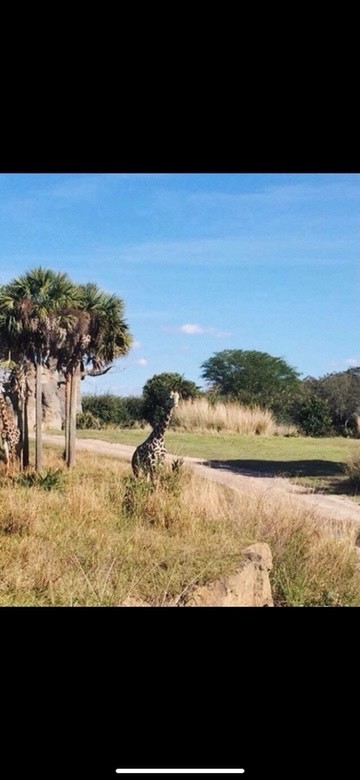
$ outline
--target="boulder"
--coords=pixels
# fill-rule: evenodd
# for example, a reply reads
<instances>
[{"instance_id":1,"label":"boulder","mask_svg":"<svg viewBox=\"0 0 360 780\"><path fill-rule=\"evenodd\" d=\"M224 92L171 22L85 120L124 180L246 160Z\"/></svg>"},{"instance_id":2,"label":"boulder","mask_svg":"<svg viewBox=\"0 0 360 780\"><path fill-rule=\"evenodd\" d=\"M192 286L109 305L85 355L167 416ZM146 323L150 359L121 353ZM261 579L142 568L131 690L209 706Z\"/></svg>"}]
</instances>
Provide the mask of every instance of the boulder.
<instances>
[{"instance_id":1,"label":"boulder","mask_svg":"<svg viewBox=\"0 0 360 780\"><path fill-rule=\"evenodd\" d=\"M269 577L269 572L272 568L272 557L269 545L265 543L256 543L244 549L238 570L232 575L225 577L201 587L196 588L186 599L184 606L274 606Z\"/></svg>"},{"instance_id":2,"label":"boulder","mask_svg":"<svg viewBox=\"0 0 360 780\"><path fill-rule=\"evenodd\" d=\"M256 543L244 549L237 571L233 574L192 590L179 602L171 603L167 606L183 606L187 607L204 606L248 606L255 607L274 606L269 576L269 572L272 568L272 555L268 543ZM128 597L124 603L117 606L140 607L150 606L136 598Z\"/></svg>"}]
</instances>

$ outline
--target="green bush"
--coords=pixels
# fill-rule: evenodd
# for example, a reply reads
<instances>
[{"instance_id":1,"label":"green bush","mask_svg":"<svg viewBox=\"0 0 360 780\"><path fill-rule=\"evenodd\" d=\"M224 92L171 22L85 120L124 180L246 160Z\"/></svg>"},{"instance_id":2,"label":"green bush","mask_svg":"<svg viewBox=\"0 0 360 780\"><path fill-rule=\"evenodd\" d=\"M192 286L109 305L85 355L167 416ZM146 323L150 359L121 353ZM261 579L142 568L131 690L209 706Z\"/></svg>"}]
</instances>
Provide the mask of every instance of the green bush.
<instances>
[{"instance_id":1,"label":"green bush","mask_svg":"<svg viewBox=\"0 0 360 780\"><path fill-rule=\"evenodd\" d=\"M12 478L15 484L25 487L36 487L48 491L54 489L59 489L64 487L65 476L62 469L54 469L49 468L46 472L40 473L33 471L22 472Z\"/></svg>"},{"instance_id":2,"label":"green bush","mask_svg":"<svg viewBox=\"0 0 360 780\"><path fill-rule=\"evenodd\" d=\"M316 396L312 396L298 401L293 410L293 420L299 427L302 433L307 436L318 437L331 435L332 429L332 422L328 405L326 401Z\"/></svg>"},{"instance_id":3,"label":"green bush","mask_svg":"<svg viewBox=\"0 0 360 780\"><path fill-rule=\"evenodd\" d=\"M81 430L90 429L101 429L102 425L101 420L97 417L90 411L86 411L81 413L77 414L76 419L76 427Z\"/></svg>"},{"instance_id":4,"label":"green bush","mask_svg":"<svg viewBox=\"0 0 360 780\"><path fill-rule=\"evenodd\" d=\"M143 398L131 396L127 397L118 396L110 394L103 395L85 395L82 400L83 415L91 414L95 420L99 421L101 427L110 425L124 428L133 427L137 425L144 427L145 422L143 416Z\"/></svg>"},{"instance_id":5,"label":"green bush","mask_svg":"<svg viewBox=\"0 0 360 780\"><path fill-rule=\"evenodd\" d=\"M311 396L315 395L327 402L334 430L338 435L346 435L346 421L358 410L360 403L360 367L349 369L346 371L328 374L318 379L312 377L308 377L303 381L302 385L307 395Z\"/></svg>"}]
</instances>

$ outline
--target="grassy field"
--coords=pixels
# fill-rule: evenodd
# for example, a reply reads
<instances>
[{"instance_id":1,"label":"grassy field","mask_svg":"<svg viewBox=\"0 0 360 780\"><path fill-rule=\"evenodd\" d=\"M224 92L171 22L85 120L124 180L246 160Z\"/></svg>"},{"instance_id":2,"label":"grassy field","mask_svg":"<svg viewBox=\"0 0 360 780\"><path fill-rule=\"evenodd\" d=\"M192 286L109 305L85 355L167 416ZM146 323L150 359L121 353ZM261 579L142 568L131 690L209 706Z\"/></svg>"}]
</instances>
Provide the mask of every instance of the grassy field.
<instances>
[{"instance_id":1,"label":"grassy field","mask_svg":"<svg viewBox=\"0 0 360 780\"><path fill-rule=\"evenodd\" d=\"M177 476L166 470L156 487L132 477L129 464L116 459L95 456L91 453L78 452L76 469L70 473L65 470L59 449L46 445L44 452L46 470L40 479L24 475L11 479L0 476L0 605L117 605L129 598L143 600L152 605L174 604L195 586L236 570L243 548L257 541L269 542L273 554L272 588L276 605L360 604L360 573L354 545L357 529L350 523L341 525L341 538L335 538L327 533L334 530L334 522L320 528L311 510L300 508L290 496L241 496L184 469Z\"/></svg>"},{"instance_id":2,"label":"grassy field","mask_svg":"<svg viewBox=\"0 0 360 780\"><path fill-rule=\"evenodd\" d=\"M322 492L347 495L360 504L360 493L349 481L344 473L344 467L349 458L360 453L360 441L340 437L324 438L265 436L243 436L227 433L196 433L171 431L166 434L165 440L168 451L179 457L190 456L223 462L231 470L248 469L267 474L289 477L295 481ZM78 438L92 438L136 446L145 439L151 429L147 430L127 429L91 431L77 431Z\"/></svg>"}]
</instances>

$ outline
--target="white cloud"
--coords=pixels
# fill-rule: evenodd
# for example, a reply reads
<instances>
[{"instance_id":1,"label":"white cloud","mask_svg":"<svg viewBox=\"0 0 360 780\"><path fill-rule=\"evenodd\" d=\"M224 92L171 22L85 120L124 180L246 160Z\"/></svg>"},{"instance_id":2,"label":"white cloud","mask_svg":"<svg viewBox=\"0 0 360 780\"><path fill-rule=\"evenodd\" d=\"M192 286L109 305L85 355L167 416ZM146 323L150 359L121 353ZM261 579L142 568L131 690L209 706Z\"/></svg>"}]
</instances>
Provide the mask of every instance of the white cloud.
<instances>
[{"instance_id":1,"label":"white cloud","mask_svg":"<svg viewBox=\"0 0 360 780\"><path fill-rule=\"evenodd\" d=\"M204 333L209 331L209 328L204 327L200 325L196 324L186 323L188 324L181 325L178 329L180 332L185 333L191 335Z\"/></svg>"},{"instance_id":2,"label":"white cloud","mask_svg":"<svg viewBox=\"0 0 360 780\"><path fill-rule=\"evenodd\" d=\"M148 362L145 358L140 358L134 362L137 363L135 364L142 366L146 366Z\"/></svg>"},{"instance_id":3,"label":"white cloud","mask_svg":"<svg viewBox=\"0 0 360 780\"><path fill-rule=\"evenodd\" d=\"M172 330L189 335L194 335L211 334L218 338L232 335L230 331L220 330L212 326L206 326L195 323L186 323L182 325L174 328L166 328L166 330Z\"/></svg>"},{"instance_id":4,"label":"white cloud","mask_svg":"<svg viewBox=\"0 0 360 780\"><path fill-rule=\"evenodd\" d=\"M351 367L356 367L360 365L360 359L352 358L347 358L345 361L345 363Z\"/></svg>"},{"instance_id":5,"label":"white cloud","mask_svg":"<svg viewBox=\"0 0 360 780\"><path fill-rule=\"evenodd\" d=\"M132 348L134 349L138 349L142 346L141 345L140 341L135 340L132 345Z\"/></svg>"}]
</instances>

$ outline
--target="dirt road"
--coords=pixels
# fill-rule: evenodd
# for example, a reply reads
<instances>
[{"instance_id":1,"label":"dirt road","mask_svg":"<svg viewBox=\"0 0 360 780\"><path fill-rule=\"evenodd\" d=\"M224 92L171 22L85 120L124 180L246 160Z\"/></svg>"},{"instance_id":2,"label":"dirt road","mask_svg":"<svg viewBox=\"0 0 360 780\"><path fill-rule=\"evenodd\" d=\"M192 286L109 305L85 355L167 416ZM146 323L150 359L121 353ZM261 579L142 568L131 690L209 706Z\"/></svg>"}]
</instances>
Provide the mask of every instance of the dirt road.
<instances>
[{"instance_id":1,"label":"dirt road","mask_svg":"<svg viewBox=\"0 0 360 780\"><path fill-rule=\"evenodd\" d=\"M295 485L285 478L262 476L249 471L235 471L222 466L220 462L203 460L199 458L183 457L183 461L204 477L218 482L242 493L258 491L260 493L271 491L279 491L285 494L293 494L301 504L315 509L318 515L328 519L339 520L352 520L360 524L360 507L345 497L310 493L306 487ZM76 446L78 450L85 450L104 455L130 461L135 448L129 445L111 443L96 439L77 439ZM64 445L63 435L43 434L43 441ZM168 455L169 460L176 456Z\"/></svg>"}]
</instances>

